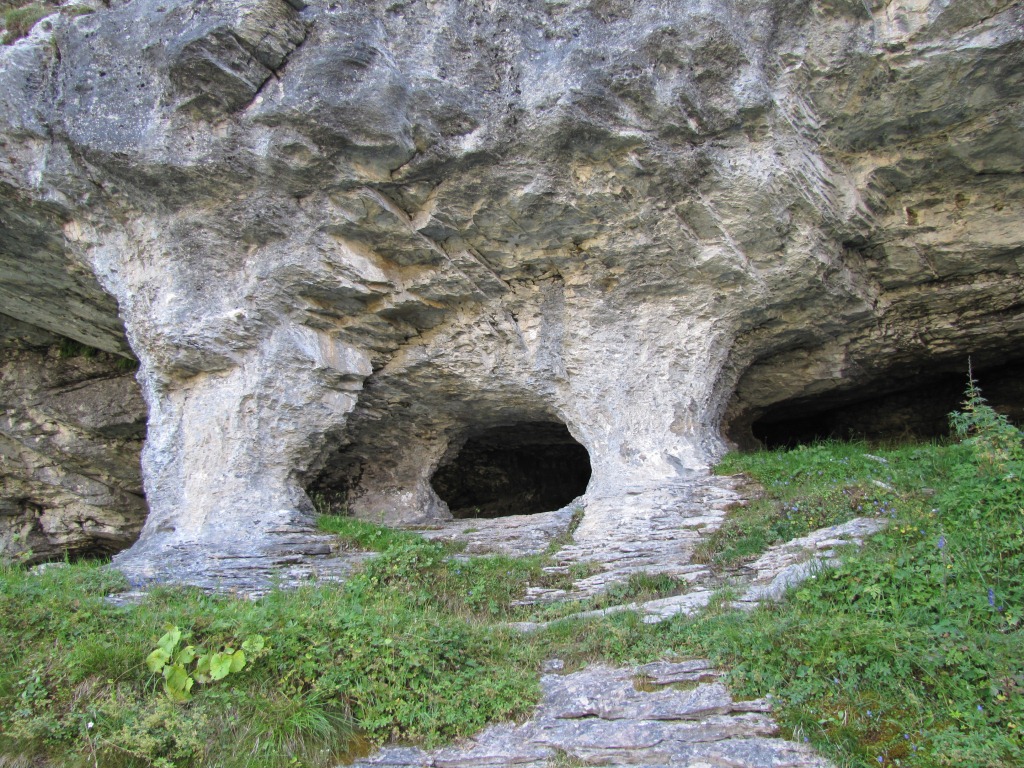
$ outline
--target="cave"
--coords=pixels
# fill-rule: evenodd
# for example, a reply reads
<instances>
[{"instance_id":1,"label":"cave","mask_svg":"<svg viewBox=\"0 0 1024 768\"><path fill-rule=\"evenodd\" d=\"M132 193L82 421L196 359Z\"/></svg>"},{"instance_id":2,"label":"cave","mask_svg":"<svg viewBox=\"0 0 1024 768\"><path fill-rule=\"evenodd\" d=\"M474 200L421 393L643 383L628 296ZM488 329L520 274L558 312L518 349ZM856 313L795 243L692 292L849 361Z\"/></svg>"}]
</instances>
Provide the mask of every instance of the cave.
<instances>
[{"instance_id":1,"label":"cave","mask_svg":"<svg viewBox=\"0 0 1024 768\"><path fill-rule=\"evenodd\" d=\"M895 442L945 438L949 433L949 414L959 409L963 401L967 376L962 372L939 372L912 378L888 390L879 383L843 393L825 393L815 398L801 398L774 404L750 425L753 437L766 448L792 447L828 439L861 439L873 442ZM1024 422L1024 362L975 369L974 377L988 403L1018 426Z\"/></svg>"},{"instance_id":2,"label":"cave","mask_svg":"<svg viewBox=\"0 0 1024 768\"><path fill-rule=\"evenodd\" d=\"M470 432L457 452L441 464L431 479L431 485L440 498L445 501L455 518L492 518L510 515L532 514L560 509L585 492L591 476L590 458L586 449L572 437L564 424L547 422L523 422Z\"/></svg>"}]
</instances>

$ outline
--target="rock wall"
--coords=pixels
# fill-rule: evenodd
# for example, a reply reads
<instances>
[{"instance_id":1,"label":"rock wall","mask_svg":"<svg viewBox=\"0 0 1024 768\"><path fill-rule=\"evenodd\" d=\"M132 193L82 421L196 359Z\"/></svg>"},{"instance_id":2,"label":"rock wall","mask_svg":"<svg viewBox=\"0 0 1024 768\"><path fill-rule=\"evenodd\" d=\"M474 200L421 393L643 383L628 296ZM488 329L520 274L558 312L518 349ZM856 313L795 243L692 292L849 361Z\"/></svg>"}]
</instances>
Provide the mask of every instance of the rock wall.
<instances>
[{"instance_id":1,"label":"rock wall","mask_svg":"<svg viewBox=\"0 0 1024 768\"><path fill-rule=\"evenodd\" d=\"M131 345L149 415L142 465L149 514L139 542L117 562L136 579L170 576L181 564L289 553L313 519L307 488L340 483L355 513L399 523L444 518L449 512L429 482L437 467L474 436L513 423L561 422L591 456L590 499L697 477L726 446L722 430L741 443L755 421L778 404L831 392L837 403L903 386L931 368L1020 359L1024 185L1024 11L1011 1L982 0L809 3L802 0L718 0L692 3L615 0L446 0L350 2L262 0L132 0L85 16L52 16L0 54L0 245L0 270L27 274L5 313L115 352Z\"/></svg>"},{"instance_id":2,"label":"rock wall","mask_svg":"<svg viewBox=\"0 0 1024 768\"><path fill-rule=\"evenodd\" d=\"M145 432L145 408L129 365L117 364L122 358L85 348L0 315L0 459L0 557L30 562L80 555L111 555L134 543L146 516L138 458Z\"/></svg>"}]
</instances>

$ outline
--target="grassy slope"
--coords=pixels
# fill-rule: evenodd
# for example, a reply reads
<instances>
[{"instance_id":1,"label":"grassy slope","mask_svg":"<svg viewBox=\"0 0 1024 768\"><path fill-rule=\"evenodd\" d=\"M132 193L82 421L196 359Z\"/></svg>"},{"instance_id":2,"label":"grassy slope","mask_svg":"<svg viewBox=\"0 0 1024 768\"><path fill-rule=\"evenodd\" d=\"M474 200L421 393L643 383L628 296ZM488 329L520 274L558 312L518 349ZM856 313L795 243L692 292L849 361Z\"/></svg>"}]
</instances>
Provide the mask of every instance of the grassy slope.
<instances>
[{"instance_id":1,"label":"grassy slope","mask_svg":"<svg viewBox=\"0 0 1024 768\"><path fill-rule=\"evenodd\" d=\"M526 639L501 628L500 621L524 615L508 606L528 582L540 581L543 559L455 558L442 546L352 520L330 518L324 525L352 543L382 551L361 574L344 585L319 585L253 602L180 590L160 590L135 609L111 608L101 596L120 587L118 575L85 563L32 575L8 566L0 573L0 755L58 765L277 765L330 765L345 754L391 738L432 745L477 729L490 720L525 716L536 699L540 660L557 654L572 668L599 658L617 662L703 655L730 666L738 694L775 696L786 733L812 742L845 766L1024 766L1024 658L1021 627L1024 604L1024 497L1018 460L998 465L970 445L904 447L883 452L855 444L827 444L793 451L728 457L721 471L746 471L765 484L765 498L736 515L705 555L710 562L735 566L773 542L871 510L892 517L890 529L838 568L800 586L785 604L745 614L715 608L697 618L648 627L629 614L587 623L565 621ZM167 626L181 626L191 642L214 650L260 633L269 645L238 674L196 688L189 704L172 704L143 662Z\"/></svg>"},{"instance_id":2,"label":"grassy slope","mask_svg":"<svg viewBox=\"0 0 1024 768\"><path fill-rule=\"evenodd\" d=\"M853 764L1024 766L1020 728L1024 727L1024 658L1021 629L1024 555L1024 492L1019 477L1020 465L1002 467L1003 471L982 473L968 446L919 446L876 452L886 463L865 456L865 447L835 444L784 453L731 457L726 463L761 478L785 516L795 508L819 510L845 488L859 507L875 509L892 518L890 528L862 551L849 554L843 566L799 587L785 606L744 618L721 619L716 630L731 622L733 630L718 635L729 644L724 653L735 665L735 683L749 691L773 690L783 704L783 718L798 736L805 736ZM875 481L894 489L887 493Z\"/></svg>"}]
</instances>

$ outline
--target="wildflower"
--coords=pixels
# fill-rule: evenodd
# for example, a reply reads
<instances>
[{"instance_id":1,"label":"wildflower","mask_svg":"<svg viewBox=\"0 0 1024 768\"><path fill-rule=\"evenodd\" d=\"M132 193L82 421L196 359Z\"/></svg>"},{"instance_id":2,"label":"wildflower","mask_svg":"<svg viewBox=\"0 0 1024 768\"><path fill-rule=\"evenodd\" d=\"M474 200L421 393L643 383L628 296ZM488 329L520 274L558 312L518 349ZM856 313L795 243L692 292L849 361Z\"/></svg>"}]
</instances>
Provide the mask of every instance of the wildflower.
<instances>
[{"instance_id":1,"label":"wildflower","mask_svg":"<svg viewBox=\"0 0 1024 768\"><path fill-rule=\"evenodd\" d=\"M994 590L990 587L988 590L988 602L991 607L995 607L995 599Z\"/></svg>"},{"instance_id":2,"label":"wildflower","mask_svg":"<svg viewBox=\"0 0 1024 768\"><path fill-rule=\"evenodd\" d=\"M877 758L877 761L881 764L885 763L884 762L884 759L880 754Z\"/></svg>"},{"instance_id":3,"label":"wildflower","mask_svg":"<svg viewBox=\"0 0 1024 768\"><path fill-rule=\"evenodd\" d=\"M94 722L90 721L86 724L87 729L92 729L94 726Z\"/></svg>"},{"instance_id":4,"label":"wildflower","mask_svg":"<svg viewBox=\"0 0 1024 768\"><path fill-rule=\"evenodd\" d=\"M868 709L866 713L868 717L872 717L872 711Z\"/></svg>"},{"instance_id":5,"label":"wildflower","mask_svg":"<svg viewBox=\"0 0 1024 768\"><path fill-rule=\"evenodd\" d=\"M983 706L980 704L977 705L977 710L979 711L983 711Z\"/></svg>"},{"instance_id":6,"label":"wildflower","mask_svg":"<svg viewBox=\"0 0 1024 768\"><path fill-rule=\"evenodd\" d=\"M903 736L905 740L909 740L910 738L909 734L907 733L906 732Z\"/></svg>"},{"instance_id":7,"label":"wildflower","mask_svg":"<svg viewBox=\"0 0 1024 768\"><path fill-rule=\"evenodd\" d=\"M938 549L943 549L946 545L946 541L944 535L940 535L937 545Z\"/></svg>"}]
</instances>

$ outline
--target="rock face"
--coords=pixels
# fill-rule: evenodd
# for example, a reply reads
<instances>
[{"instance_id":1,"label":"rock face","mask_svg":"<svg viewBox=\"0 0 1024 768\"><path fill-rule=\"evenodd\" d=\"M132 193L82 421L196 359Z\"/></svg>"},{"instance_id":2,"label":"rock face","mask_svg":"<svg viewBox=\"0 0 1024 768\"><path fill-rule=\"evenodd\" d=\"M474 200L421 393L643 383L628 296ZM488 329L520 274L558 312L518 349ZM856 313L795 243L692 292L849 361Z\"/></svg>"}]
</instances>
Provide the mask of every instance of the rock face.
<instances>
[{"instance_id":1,"label":"rock face","mask_svg":"<svg viewBox=\"0 0 1024 768\"><path fill-rule=\"evenodd\" d=\"M591 475L584 502L697 479L727 443L752 443L751 425L781 407L804 413L910 388L944 372L1015 362L1023 335L1024 10L1008 0L892 2L541 0L331 2L136 0L83 16L54 15L0 54L0 269L4 314L113 352L134 351L149 418L142 467L149 512L141 538L117 563L137 579L166 576L181 565L302 553L313 510L307 491L345 495L350 512L391 522L424 523L450 514L430 480L467 445L504 430L513 446L541 424L562 425L589 454Z\"/></svg>"},{"instance_id":2,"label":"rock face","mask_svg":"<svg viewBox=\"0 0 1024 768\"><path fill-rule=\"evenodd\" d=\"M126 372L114 356L101 353L87 356L65 345L61 352L60 338L0 317L0 407L0 480L4 494L0 501L0 556L31 562L81 554L110 555L135 541L146 515L138 457L145 431L145 408L132 372Z\"/></svg>"}]
</instances>

